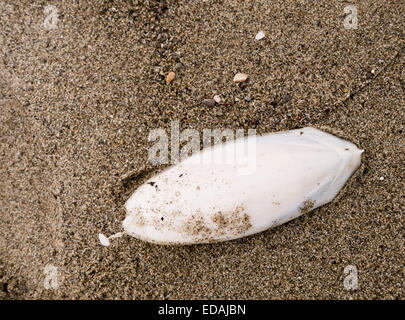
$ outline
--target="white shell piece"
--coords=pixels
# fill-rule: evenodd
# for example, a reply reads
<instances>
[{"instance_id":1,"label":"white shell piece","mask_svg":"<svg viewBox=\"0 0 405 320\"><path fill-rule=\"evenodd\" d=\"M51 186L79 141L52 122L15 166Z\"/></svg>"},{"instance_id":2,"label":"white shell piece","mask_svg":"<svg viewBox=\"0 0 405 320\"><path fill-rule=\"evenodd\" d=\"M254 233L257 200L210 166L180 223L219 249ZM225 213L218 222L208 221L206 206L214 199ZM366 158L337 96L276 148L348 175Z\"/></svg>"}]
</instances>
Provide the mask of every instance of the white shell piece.
<instances>
[{"instance_id":1,"label":"white shell piece","mask_svg":"<svg viewBox=\"0 0 405 320\"><path fill-rule=\"evenodd\" d=\"M247 74L241 73L237 73L234 77L233 81L236 83L238 83L245 82L247 80L249 76Z\"/></svg>"},{"instance_id":2,"label":"white shell piece","mask_svg":"<svg viewBox=\"0 0 405 320\"><path fill-rule=\"evenodd\" d=\"M256 35L255 38L256 40L260 40L264 38L265 37L265 33L263 31L259 31Z\"/></svg>"},{"instance_id":3,"label":"white shell piece","mask_svg":"<svg viewBox=\"0 0 405 320\"><path fill-rule=\"evenodd\" d=\"M98 234L98 235L100 243L104 246L110 246L110 242L108 238L104 235L101 233Z\"/></svg>"},{"instance_id":4,"label":"white shell piece","mask_svg":"<svg viewBox=\"0 0 405 320\"><path fill-rule=\"evenodd\" d=\"M245 138L206 148L155 176L139 187L125 204L127 215L122 225L128 234L142 240L160 244L188 244L205 243L230 240L254 234L284 223L297 217L332 200L359 166L362 152L352 143L314 128L306 128ZM225 162L196 164L200 160L217 152L237 150L241 146L245 146L255 142L255 151L248 161L255 160L248 165L246 161L235 161L230 164Z\"/></svg>"},{"instance_id":5,"label":"white shell piece","mask_svg":"<svg viewBox=\"0 0 405 320\"><path fill-rule=\"evenodd\" d=\"M221 101L221 97L218 95L216 95L212 98L214 99L216 103L220 103Z\"/></svg>"}]
</instances>

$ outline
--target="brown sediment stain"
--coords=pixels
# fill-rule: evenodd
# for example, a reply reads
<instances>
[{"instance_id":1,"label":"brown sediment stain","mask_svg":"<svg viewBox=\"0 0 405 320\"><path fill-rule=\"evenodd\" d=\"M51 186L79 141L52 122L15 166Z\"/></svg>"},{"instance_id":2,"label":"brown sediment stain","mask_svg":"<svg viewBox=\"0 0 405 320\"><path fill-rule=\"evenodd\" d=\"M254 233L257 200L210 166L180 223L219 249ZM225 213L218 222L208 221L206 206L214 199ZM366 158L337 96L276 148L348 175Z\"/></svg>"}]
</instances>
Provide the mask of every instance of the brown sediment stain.
<instances>
[{"instance_id":1,"label":"brown sediment stain","mask_svg":"<svg viewBox=\"0 0 405 320\"><path fill-rule=\"evenodd\" d=\"M226 213L218 212L212 216L212 220L217 226L216 232L219 234L223 234L231 232L233 234L241 234L245 232L252 226L250 222L250 217L246 214L243 206L238 206L235 211L229 214Z\"/></svg>"},{"instance_id":2,"label":"brown sediment stain","mask_svg":"<svg viewBox=\"0 0 405 320\"><path fill-rule=\"evenodd\" d=\"M128 212L132 219L132 223L141 228L149 225L153 226L156 230L161 230L165 229L179 232L186 236L186 238L191 238L189 243L211 243L221 241L225 239L232 239L244 236L252 226L250 222L250 217L245 211L245 207L241 205L237 207L232 212L226 212L218 211L211 215L205 215L198 211L187 218L184 222L179 225L175 221L186 217L180 210L173 211L171 215L164 214L155 209L150 209L148 213L140 209ZM149 242L155 242L150 239L148 239Z\"/></svg>"},{"instance_id":3,"label":"brown sediment stain","mask_svg":"<svg viewBox=\"0 0 405 320\"><path fill-rule=\"evenodd\" d=\"M143 215L140 213L136 211L132 211L130 215L138 227L144 227L146 225L146 221Z\"/></svg>"},{"instance_id":4,"label":"brown sediment stain","mask_svg":"<svg viewBox=\"0 0 405 320\"><path fill-rule=\"evenodd\" d=\"M192 216L190 219L185 222L184 227L184 231L189 235L196 236L194 237L210 238L212 232L210 228L206 226L206 224L204 220L201 216Z\"/></svg>"},{"instance_id":5,"label":"brown sediment stain","mask_svg":"<svg viewBox=\"0 0 405 320\"><path fill-rule=\"evenodd\" d=\"M243 236L252 226L250 222L250 216L245 212L245 208L242 206L238 206L233 212L217 212L211 216L210 221L203 217L201 214L193 215L183 224L183 230L188 236L192 236L196 242L213 242L220 241L222 236L227 235L232 235L231 237Z\"/></svg>"},{"instance_id":6,"label":"brown sediment stain","mask_svg":"<svg viewBox=\"0 0 405 320\"><path fill-rule=\"evenodd\" d=\"M150 217L150 222L156 230L162 230L167 223L164 218L163 216L154 214L154 215Z\"/></svg>"},{"instance_id":7,"label":"brown sediment stain","mask_svg":"<svg viewBox=\"0 0 405 320\"><path fill-rule=\"evenodd\" d=\"M216 223L218 226L218 228L226 228L229 224L229 220L222 212L218 212L212 216L212 221Z\"/></svg>"},{"instance_id":8,"label":"brown sediment stain","mask_svg":"<svg viewBox=\"0 0 405 320\"><path fill-rule=\"evenodd\" d=\"M303 204L303 206L299 208L300 214L302 214L306 213L310 211L314 208L315 204L315 201L311 200L306 200Z\"/></svg>"}]
</instances>

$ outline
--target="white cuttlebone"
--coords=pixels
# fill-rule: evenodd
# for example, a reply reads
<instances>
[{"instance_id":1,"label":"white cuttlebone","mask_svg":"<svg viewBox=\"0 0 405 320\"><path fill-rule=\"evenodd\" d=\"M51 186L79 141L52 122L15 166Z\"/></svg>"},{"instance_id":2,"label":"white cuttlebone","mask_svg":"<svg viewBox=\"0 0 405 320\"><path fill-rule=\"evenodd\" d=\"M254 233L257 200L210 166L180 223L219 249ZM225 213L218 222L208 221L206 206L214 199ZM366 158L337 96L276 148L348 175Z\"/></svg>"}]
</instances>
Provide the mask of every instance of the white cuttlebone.
<instances>
[{"instance_id":1,"label":"white cuttlebone","mask_svg":"<svg viewBox=\"0 0 405 320\"><path fill-rule=\"evenodd\" d=\"M230 240L254 234L284 223L297 217L332 200L359 166L362 152L352 143L314 128L309 127L300 129L244 138L218 145L201 151L156 175L138 188L125 204L127 215L123 223L124 231L132 236L145 241L161 244L188 244L205 243ZM248 144L248 139L256 139L256 165L253 173L245 175L238 174L239 164L210 164L196 165L192 160L196 157L213 151L218 148L227 149L233 144Z\"/></svg>"}]
</instances>

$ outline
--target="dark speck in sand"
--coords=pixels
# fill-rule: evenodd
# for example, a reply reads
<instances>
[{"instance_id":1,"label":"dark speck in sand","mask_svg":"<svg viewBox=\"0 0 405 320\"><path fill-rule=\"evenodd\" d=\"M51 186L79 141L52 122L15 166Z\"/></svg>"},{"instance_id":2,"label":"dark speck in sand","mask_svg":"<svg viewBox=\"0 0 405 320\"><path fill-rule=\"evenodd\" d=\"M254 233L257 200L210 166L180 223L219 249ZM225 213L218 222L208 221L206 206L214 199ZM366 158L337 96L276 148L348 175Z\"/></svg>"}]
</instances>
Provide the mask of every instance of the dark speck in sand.
<instances>
[{"instance_id":1,"label":"dark speck in sand","mask_svg":"<svg viewBox=\"0 0 405 320\"><path fill-rule=\"evenodd\" d=\"M292 98L290 94L286 94L283 98L284 103L285 102L289 102Z\"/></svg>"}]
</instances>

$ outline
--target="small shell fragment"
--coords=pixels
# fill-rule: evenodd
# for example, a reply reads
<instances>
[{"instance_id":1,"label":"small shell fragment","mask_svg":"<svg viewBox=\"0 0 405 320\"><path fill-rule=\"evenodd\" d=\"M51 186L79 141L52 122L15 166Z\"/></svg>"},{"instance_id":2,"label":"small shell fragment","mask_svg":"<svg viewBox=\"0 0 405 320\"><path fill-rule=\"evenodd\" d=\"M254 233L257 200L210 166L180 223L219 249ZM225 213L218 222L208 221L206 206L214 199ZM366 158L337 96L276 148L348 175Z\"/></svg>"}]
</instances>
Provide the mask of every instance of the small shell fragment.
<instances>
[{"instance_id":1,"label":"small shell fragment","mask_svg":"<svg viewBox=\"0 0 405 320\"><path fill-rule=\"evenodd\" d=\"M204 99L202 102L205 106L214 107L216 102L214 99Z\"/></svg>"},{"instance_id":2,"label":"small shell fragment","mask_svg":"<svg viewBox=\"0 0 405 320\"><path fill-rule=\"evenodd\" d=\"M171 71L167 74L166 80L166 84L168 84L172 81L173 81L175 77L175 73Z\"/></svg>"},{"instance_id":3,"label":"small shell fragment","mask_svg":"<svg viewBox=\"0 0 405 320\"><path fill-rule=\"evenodd\" d=\"M220 103L221 101L221 99L219 95L216 95L212 98L214 99L216 103Z\"/></svg>"},{"instance_id":4,"label":"small shell fragment","mask_svg":"<svg viewBox=\"0 0 405 320\"><path fill-rule=\"evenodd\" d=\"M256 40L260 40L264 38L265 37L265 33L263 31L259 31L256 35L255 38Z\"/></svg>"},{"instance_id":5,"label":"small shell fragment","mask_svg":"<svg viewBox=\"0 0 405 320\"><path fill-rule=\"evenodd\" d=\"M237 73L234 77L233 81L236 83L246 82L245 81L247 80L248 76L247 74L241 73Z\"/></svg>"},{"instance_id":6,"label":"small shell fragment","mask_svg":"<svg viewBox=\"0 0 405 320\"><path fill-rule=\"evenodd\" d=\"M98 236L100 243L104 246L110 246L110 242L109 240L104 234L100 233L99 232Z\"/></svg>"}]
</instances>

